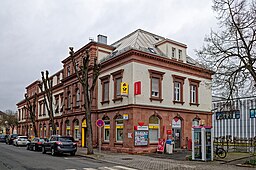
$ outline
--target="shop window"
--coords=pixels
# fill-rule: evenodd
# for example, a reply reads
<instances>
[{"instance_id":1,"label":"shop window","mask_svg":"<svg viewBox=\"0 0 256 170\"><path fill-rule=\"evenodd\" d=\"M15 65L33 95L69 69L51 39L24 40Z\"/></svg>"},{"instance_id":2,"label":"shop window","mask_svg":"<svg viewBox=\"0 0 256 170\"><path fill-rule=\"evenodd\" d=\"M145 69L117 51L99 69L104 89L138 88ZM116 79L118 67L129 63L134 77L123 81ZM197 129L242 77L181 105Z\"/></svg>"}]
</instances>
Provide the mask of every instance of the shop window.
<instances>
[{"instance_id":1,"label":"shop window","mask_svg":"<svg viewBox=\"0 0 256 170\"><path fill-rule=\"evenodd\" d=\"M69 120L66 120L65 124L66 128L66 135L69 136L70 136L70 124Z\"/></svg>"},{"instance_id":2,"label":"shop window","mask_svg":"<svg viewBox=\"0 0 256 170\"><path fill-rule=\"evenodd\" d=\"M115 102L118 101L122 101L121 90L121 84L123 76L123 72L124 70L122 69L120 70L115 72L111 74L113 76L114 86L114 97L113 101Z\"/></svg>"},{"instance_id":3,"label":"shop window","mask_svg":"<svg viewBox=\"0 0 256 170\"><path fill-rule=\"evenodd\" d=\"M79 107L80 105L80 90L78 88L76 91L76 107Z\"/></svg>"},{"instance_id":4,"label":"shop window","mask_svg":"<svg viewBox=\"0 0 256 170\"><path fill-rule=\"evenodd\" d=\"M160 138L160 121L158 117L156 116L151 116L149 119L149 137L150 143L156 143L158 142L158 138Z\"/></svg>"},{"instance_id":5,"label":"shop window","mask_svg":"<svg viewBox=\"0 0 256 170\"><path fill-rule=\"evenodd\" d=\"M189 79L187 80L189 80L190 88L190 105L196 105L198 106L199 104L198 95L199 97L198 93L199 85L200 81L199 80Z\"/></svg>"},{"instance_id":6,"label":"shop window","mask_svg":"<svg viewBox=\"0 0 256 170\"><path fill-rule=\"evenodd\" d=\"M163 98L162 100L162 84L163 76L165 73L153 70L147 70L149 71L150 79L150 100L153 101L151 100L156 100L162 102Z\"/></svg>"},{"instance_id":7,"label":"shop window","mask_svg":"<svg viewBox=\"0 0 256 170\"><path fill-rule=\"evenodd\" d=\"M100 78L102 87L102 99L101 104L108 103L109 103L109 81L110 75L108 75Z\"/></svg>"},{"instance_id":8,"label":"shop window","mask_svg":"<svg viewBox=\"0 0 256 170\"><path fill-rule=\"evenodd\" d=\"M173 79L174 87L174 91L173 95L174 94L173 101L174 105L176 103L184 104L183 97L183 90L184 80L187 78L175 75L172 75Z\"/></svg>"},{"instance_id":9,"label":"shop window","mask_svg":"<svg viewBox=\"0 0 256 170\"><path fill-rule=\"evenodd\" d=\"M117 115L116 122L116 142L123 142L123 118L120 114L118 117Z\"/></svg>"},{"instance_id":10,"label":"shop window","mask_svg":"<svg viewBox=\"0 0 256 170\"><path fill-rule=\"evenodd\" d=\"M79 122L80 121L76 120L74 122L74 138L76 141L79 140L80 133L79 132Z\"/></svg>"},{"instance_id":11,"label":"shop window","mask_svg":"<svg viewBox=\"0 0 256 170\"><path fill-rule=\"evenodd\" d=\"M109 142L110 138L110 120L108 116L104 116L103 118L105 126L104 124L104 142Z\"/></svg>"}]
</instances>

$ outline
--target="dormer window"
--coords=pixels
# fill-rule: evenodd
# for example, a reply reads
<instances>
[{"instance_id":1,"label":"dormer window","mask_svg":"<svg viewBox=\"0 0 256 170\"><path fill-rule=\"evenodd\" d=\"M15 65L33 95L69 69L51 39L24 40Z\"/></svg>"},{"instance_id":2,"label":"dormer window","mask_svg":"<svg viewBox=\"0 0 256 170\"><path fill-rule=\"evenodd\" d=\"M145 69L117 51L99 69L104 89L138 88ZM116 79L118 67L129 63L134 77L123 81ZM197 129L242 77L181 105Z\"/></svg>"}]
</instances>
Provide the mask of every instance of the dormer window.
<instances>
[{"instance_id":1,"label":"dormer window","mask_svg":"<svg viewBox=\"0 0 256 170\"><path fill-rule=\"evenodd\" d=\"M176 55L176 49L174 48L172 48L172 57L175 58L176 57L175 53Z\"/></svg>"},{"instance_id":2,"label":"dormer window","mask_svg":"<svg viewBox=\"0 0 256 170\"><path fill-rule=\"evenodd\" d=\"M179 50L178 55L180 61L182 58L182 50Z\"/></svg>"},{"instance_id":3,"label":"dormer window","mask_svg":"<svg viewBox=\"0 0 256 170\"><path fill-rule=\"evenodd\" d=\"M155 50L152 48L148 47L148 50L152 53L156 54Z\"/></svg>"}]
</instances>

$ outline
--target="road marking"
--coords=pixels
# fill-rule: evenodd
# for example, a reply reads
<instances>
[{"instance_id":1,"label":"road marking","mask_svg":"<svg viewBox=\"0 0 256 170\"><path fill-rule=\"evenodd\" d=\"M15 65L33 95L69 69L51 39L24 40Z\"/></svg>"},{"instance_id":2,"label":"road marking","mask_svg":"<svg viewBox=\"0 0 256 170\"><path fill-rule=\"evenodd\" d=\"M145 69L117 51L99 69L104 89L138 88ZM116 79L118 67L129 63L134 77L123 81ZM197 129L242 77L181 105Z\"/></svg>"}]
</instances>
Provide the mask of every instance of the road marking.
<instances>
[{"instance_id":1,"label":"road marking","mask_svg":"<svg viewBox=\"0 0 256 170\"><path fill-rule=\"evenodd\" d=\"M77 170L75 169L64 169L67 170Z\"/></svg>"},{"instance_id":2,"label":"road marking","mask_svg":"<svg viewBox=\"0 0 256 170\"><path fill-rule=\"evenodd\" d=\"M128 170L137 170L137 169L125 167L123 166L115 166L113 167L118 168Z\"/></svg>"},{"instance_id":3,"label":"road marking","mask_svg":"<svg viewBox=\"0 0 256 170\"><path fill-rule=\"evenodd\" d=\"M90 168L82 168L85 170L96 170L98 169Z\"/></svg>"}]
</instances>

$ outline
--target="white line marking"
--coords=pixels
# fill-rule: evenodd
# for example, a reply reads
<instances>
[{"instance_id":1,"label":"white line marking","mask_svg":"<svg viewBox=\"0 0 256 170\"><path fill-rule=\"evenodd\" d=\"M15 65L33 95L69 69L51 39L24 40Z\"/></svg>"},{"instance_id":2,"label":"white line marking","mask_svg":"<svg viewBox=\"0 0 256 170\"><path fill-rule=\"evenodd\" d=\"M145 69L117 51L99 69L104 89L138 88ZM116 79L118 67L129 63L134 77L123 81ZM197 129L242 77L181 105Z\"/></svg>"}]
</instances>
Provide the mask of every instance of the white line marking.
<instances>
[{"instance_id":1,"label":"white line marking","mask_svg":"<svg viewBox=\"0 0 256 170\"><path fill-rule=\"evenodd\" d=\"M90 168L82 168L85 170L96 170L98 169Z\"/></svg>"},{"instance_id":2,"label":"white line marking","mask_svg":"<svg viewBox=\"0 0 256 170\"><path fill-rule=\"evenodd\" d=\"M114 166L114 167L127 170L137 170L137 169L125 167L123 166Z\"/></svg>"}]
</instances>

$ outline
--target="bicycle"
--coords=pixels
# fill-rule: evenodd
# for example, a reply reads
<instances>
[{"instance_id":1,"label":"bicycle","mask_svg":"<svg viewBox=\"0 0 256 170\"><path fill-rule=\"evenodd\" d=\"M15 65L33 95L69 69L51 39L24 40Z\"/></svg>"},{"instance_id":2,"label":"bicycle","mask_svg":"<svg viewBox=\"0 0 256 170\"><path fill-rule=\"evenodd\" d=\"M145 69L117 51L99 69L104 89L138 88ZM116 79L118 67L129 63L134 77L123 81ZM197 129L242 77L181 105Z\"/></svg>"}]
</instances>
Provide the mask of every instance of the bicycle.
<instances>
[{"instance_id":1,"label":"bicycle","mask_svg":"<svg viewBox=\"0 0 256 170\"><path fill-rule=\"evenodd\" d=\"M223 148L219 148L217 145L215 148L215 155L216 155L220 158L224 159L226 157L227 153Z\"/></svg>"}]
</instances>

